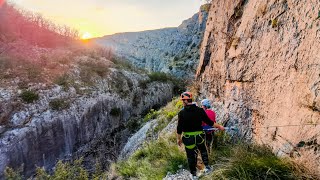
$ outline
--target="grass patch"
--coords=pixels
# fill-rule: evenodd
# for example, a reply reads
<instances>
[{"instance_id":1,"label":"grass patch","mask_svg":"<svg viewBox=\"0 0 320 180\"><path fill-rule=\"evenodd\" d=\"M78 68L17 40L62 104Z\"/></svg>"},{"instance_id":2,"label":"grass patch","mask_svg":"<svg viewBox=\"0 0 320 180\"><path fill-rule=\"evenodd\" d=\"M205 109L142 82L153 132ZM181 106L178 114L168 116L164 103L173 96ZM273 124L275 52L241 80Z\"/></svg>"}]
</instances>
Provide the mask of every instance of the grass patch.
<instances>
[{"instance_id":1,"label":"grass patch","mask_svg":"<svg viewBox=\"0 0 320 180\"><path fill-rule=\"evenodd\" d=\"M145 69L136 67L137 66L132 65L129 61L118 57L114 57L113 59L112 57L112 61L115 65L115 68L120 69L122 69L134 72L142 73L146 73L147 71Z\"/></svg>"},{"instance_id":2,"label":"grass patch","mask_svg":"<svg viewBox=\"0 0 320 180\"><path fill-rule=\"evenodd\" d=\"M149 133L157 133L159 132L167 126L171 121L179 112L183 106L183 105L182 101L178 98L174 98L168 105L158 111L153 111L151 115L149 116L156 115L157 119L157 126ZM144 117L147 119L149 117ZM146 115L148 116L148 114Z\"/></svg>"},{"instance_id":3,"label":"grass patch","mask_svg":"<svg viewBox=\"0 0 320 180\"><path fill-rule=\"evenodd\" d=\"M68 74L64 73L66 74L63 74L57 77L54 81L54 83L58 85L63 87L64 89L68 89L71 83L71 79Z\"/></svg>"},{"instance_id":4,"label":"grass patch","mask_svg":"<svg viewBox=\"0 0 320 180\"><path fill-rule=\"evenodd\" d=\"M38 100L39 99L39 95L34 91L30 90L27 90L23 91L20 95L20 97L24 102L29 103L33 103L33 102Z\"/></svg>"},{"instance_id":5,"label":"grass patch","mask_svg":"<svg viewBox=\"0 0 320 180\"><path fill-rule=\"evenodd\" d=\"M185 154L181 152L176 144L163 139L158 139L157 141L145 144L141 149L137 151L126 161L119 162L116 166L117 170L120 174L126 178L130 177L134 177L140 179L161 179L169 172L173 173L179 170L179 166L181 165L186 168L187 164Z\"/></svg>"},{"instance_id":6,"label":"grass patch","mask_svg":"<svg viewBox=\"0 0 320 180\"><path fill-rule=\"evenodd\" d=\"M283 159L278 157L273 153L271 148L267 146L251 144L226 144L222 145L217 148L213 149L209 159L216 164L213 173L209 176L204 179L244 179L248 180L269 179L307 179L312 178L312 174L311 176L305 173L307 171L302 167L297 165L288 159Z\"/></svg>"},{"instance_id":7,"label":"grass patch","mask_svg":"<svg viewBox=\"0 0 320 180\"><path fill-rule=\"evenodd\" d=\"M148 74L149 79L145 81L140 82L140 86L143 88L146 88L148 83L155 82L172 82L174 86L173 89L173 91L175 95L179 95L181 93L185 90L185 86L186 82L184 80L177 78L174 77L168 74L161 72L153 72Z\"/></svg>"},{"instance_id":8,"label":"grass patch","mask_svg":"<svg viewBox=\"0 0 320 180\"><path fill-rule=\"evenodd\" d=\"M92 85L95 81L96 77L98 77L102 78L106 76L109 71L109 69L108 65L102 62L96 61L86 61L88 62L83 62L79 63L80 71L80 77L83 82L89 85Z\"/></svg>"},{"instance_id":9,"label":"grass patch","mask_svg":"<svg viewBox=\"0 0 320 180\"><path fill-rule=\"evenodd\" d=\"M53 110L59 111L65 109L69 107L70 103L67 101L63 99L54 99L50 101L49 104L50 108Z\"/></svg>"}]
</instances>

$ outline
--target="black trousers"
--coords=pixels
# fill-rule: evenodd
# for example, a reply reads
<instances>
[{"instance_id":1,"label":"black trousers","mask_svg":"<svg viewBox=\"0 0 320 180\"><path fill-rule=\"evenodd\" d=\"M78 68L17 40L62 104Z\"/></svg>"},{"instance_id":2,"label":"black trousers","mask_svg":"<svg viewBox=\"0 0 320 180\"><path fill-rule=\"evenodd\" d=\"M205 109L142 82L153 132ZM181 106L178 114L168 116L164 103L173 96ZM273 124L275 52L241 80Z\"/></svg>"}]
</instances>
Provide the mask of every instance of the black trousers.
<instances>
[{"instance_id":1,"label":"black trousers","mask_svg":"<svg viewBox=\"0 0 320 180\"><path fill-rule=\"evenodd\" d=\"M186 146L185 149L187 156L189 167L191 174L196 175L196 169L198 152L199 149L202 159L202 160L205 166L208 166L209 161L208 159L208 155L205 142L205 134L199 134L201 135L189 136L183 136L182 140L185 146ZM191 145L196 145L192 148L188 148L187 146L193 146Z\"/></svg>"},{"instance_id":2,"label":"black trousers","mask_svg":"<svg viewBox=\"0 0 320 180\"><path fill-rule=\"evenodd\" d=\"M213 140L214 133L213 132L210 132L205 134L206 136L206 146L209 153L211 152Z\"/></svg>"}]
</instances>

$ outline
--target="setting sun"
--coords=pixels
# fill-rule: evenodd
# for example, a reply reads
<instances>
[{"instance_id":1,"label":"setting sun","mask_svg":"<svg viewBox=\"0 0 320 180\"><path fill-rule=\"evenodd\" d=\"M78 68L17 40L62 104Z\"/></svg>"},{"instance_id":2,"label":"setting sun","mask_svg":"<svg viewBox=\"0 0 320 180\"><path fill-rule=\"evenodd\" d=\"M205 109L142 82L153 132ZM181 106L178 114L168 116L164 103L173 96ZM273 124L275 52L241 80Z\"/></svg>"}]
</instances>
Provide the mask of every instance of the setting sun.
<instances>
[{"instance_id":1,"label":"setting sun","mask_svg":"<svg viewBox=\"0 0 320 180\"><path fill-rule=\"evenodd\" d=\"M83 40L92 38L92 35L88 32L87 32L83 33L83 35L81 36L81 40L82 38Z\"/></svg>"}]
</instances>

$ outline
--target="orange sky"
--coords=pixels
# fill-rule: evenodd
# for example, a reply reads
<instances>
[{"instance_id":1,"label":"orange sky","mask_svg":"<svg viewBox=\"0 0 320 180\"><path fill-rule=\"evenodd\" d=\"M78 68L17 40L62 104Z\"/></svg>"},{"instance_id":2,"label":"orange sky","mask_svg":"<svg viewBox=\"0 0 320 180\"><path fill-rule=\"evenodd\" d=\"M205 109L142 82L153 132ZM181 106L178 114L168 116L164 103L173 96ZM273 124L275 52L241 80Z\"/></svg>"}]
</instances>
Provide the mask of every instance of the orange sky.
<instances>
[{"instance_id":1,"label":"orange sky","mask_svg":"<svg viewBox=\"0 0 320 180\"><path fill-rule=\"evenodd\" d=\"M43 14L47 18L59 24L64 24L77 29L85 36L91 36L96 37L121 32L139 31L153 29L178 26L184 20L191 17L195 13L196 13L202 3L201 0L8 0L25 9Z\"/></svg>"}]
</instances>

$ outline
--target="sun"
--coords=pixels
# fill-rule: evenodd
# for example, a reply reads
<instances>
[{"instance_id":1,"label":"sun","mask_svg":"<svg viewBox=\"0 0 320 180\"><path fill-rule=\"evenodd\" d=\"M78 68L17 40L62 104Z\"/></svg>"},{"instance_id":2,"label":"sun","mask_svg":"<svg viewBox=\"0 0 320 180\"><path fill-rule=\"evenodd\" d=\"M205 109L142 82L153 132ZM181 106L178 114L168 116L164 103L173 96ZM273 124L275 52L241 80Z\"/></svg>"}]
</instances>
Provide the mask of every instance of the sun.
<instances>
[{"instance_id":1,"label":"sun","mask_svg":"<svg viewBox=\"0 0 320 180\"><path fill-rule=\"evenodd\" d=\"M92 35L88 32L86 32L82 34L81 39L85 40L88 39L92 38Z\"/></svg>"}]
</instances>

